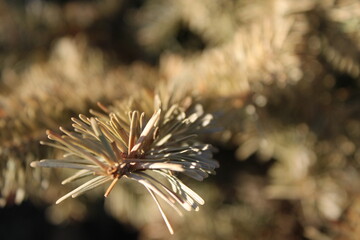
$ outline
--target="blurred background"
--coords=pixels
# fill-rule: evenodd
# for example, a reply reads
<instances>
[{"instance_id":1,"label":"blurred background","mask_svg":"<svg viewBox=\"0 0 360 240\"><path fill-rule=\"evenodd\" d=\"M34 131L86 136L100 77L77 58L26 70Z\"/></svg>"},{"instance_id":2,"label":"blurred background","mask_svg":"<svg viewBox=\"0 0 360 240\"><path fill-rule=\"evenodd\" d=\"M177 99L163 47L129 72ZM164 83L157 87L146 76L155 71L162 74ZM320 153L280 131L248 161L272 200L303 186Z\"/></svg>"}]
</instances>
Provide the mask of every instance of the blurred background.
<instances>
[{"instance_id":1,"label":"blurred background","mask_svg":"<svg viewBox=\"0 0 360 240\"><path fill-rule=\"evenodd\" d=\"M356 0L197 0L105 0L101 1L39 0L0 0L0 239L42 239L59 240L112 238L123 239L201 239L357 240L360 234L360 2ZM216 119L216 127L222 130L202 139L218 148L215 158L221 163L216 176L211 176L202 183L183 179L195 191L205 199L206 204L198 212L186 213L182 219L165 208L176 233L171 237L150 195L140 186L124 181L119 182L109 198L104 200L101 187L77 199L70 199L56 206L53 202L76 185L63 186L59 183L70 173L65 170L30 169L29 162L58 154L52 149L38 144L45 139L45 130L70 126L72 117L96 107L98 100L106 105L125 100L144 91L151 93L159 87L176 90L176 94L195 96Z\"/></svg>"}]
</instances>

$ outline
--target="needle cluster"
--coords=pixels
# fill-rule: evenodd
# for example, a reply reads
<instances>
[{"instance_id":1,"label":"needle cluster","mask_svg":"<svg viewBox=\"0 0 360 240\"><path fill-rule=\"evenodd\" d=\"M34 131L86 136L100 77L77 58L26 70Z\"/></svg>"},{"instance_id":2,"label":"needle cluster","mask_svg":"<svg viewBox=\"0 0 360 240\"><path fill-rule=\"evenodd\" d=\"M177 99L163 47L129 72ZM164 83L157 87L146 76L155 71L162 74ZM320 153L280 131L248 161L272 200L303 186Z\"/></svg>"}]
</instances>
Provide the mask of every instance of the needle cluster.
<instances>
[{"instance_id":1,"label":"needle cluster","mask_svg":"<svg viewBox=\"0 0 360 240\"><path fill-rule=\"evenodd\" d=\"M92 117L80 114L78 119L72 117L74 131L69 131L61 127L62 135L49 130L47 132L48 138L54 142L42 142L42 144L57 148L66 152L62 159L46 159L30 163L32 167L69 168L78 170L73 175L64 180L62 185L86 177L90 179L58 200L57 204L70 197L74 198L96 187L110 182L104 196L108 196L117 182L122 178L127 178L142 184L148 191L155 201L170 232L174 232L158 201L158 196L162 199L181 215L177 205L182 206L186 211L198 210L200 205L204 205L204 200L187 186L177 177L177 173L181 173L191 178L201 181L210 174L215 174L214 169L219 166L217 161L212 158L213 149L211 145L202 143L197 140L197 134L203 132L211 122L212 115L204 113L200 104L187 111L175 104L166 109L157 107L151 117L147 118L144 113L137 110L131 110L127 112L113 112L101 105L100 106L107 114L91 111Z\"/></svg>"}]
</instances>

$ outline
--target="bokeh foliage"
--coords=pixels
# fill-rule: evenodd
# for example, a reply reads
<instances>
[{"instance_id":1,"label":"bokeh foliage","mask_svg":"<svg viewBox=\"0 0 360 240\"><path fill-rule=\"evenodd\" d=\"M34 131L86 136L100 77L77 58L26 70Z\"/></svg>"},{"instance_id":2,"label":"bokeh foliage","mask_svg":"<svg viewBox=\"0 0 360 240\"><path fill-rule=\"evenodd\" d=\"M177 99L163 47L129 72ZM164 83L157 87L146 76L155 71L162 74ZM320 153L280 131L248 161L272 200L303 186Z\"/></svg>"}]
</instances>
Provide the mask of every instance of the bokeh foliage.
<instances>
[{"instance_id":1,"label":"bokeh foliage","mask_svg":"<svg viewBox=\"0 0 360 240\"><path fill-rule=\"evenodd\" d=\"M63 224L72 220L85 221L91 206L102 200L102 189L95 190L79 200L70 200L55 206L51 204L68 190L58 180L70 174L65 171L42 171L28 167L31 161L58 155L50 149L39 145L39 141L46 138L45 130L71 126L70 118L96 107L96 102L111 105L154 94L159 89L166 93L173 93L175 99L190 96L201 102L206 111L216 116L217 133L205 136L203 140L216 146L219 150L216 157L220 164L219 174L200 184L183 179L206 200L206 204L199 212L180 218L169 214L176 233L172 239L309 239L313 240L334 239L357 239L359 233L360 143L360 3L355 0L309 0L303 1L281 0L193 1L189 0L55 1L12 1L0 0L0 202L2 206L32 202L47 209L47 220L54 224ZM168 239L169 235L150 197L139 187L124 181L105 202L105 210L120 222L131 226L138 231L140 239Z\"/></svg>"}]
</instances>

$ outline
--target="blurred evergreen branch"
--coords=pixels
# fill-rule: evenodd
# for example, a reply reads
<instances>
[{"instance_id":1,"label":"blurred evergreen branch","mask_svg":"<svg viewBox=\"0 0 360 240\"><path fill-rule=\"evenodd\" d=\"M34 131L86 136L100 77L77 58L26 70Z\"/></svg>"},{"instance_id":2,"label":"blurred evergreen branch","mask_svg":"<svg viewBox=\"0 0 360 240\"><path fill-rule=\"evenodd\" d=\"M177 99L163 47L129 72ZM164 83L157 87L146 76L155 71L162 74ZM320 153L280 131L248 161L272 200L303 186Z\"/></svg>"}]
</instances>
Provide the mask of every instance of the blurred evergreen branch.
<instances>
[{"instance_id":1,"label":"blurred evergreen branch","mask_svg":"<svg viewBox=\"0 0 360 240\"><path fill-rule=\"evenodd\" d=\"M149 89L150 96L158 86L167 94L171 89L177 101L185 96L193 96L204 106L204 110L213 114L222 131L204 139L221 148L218 157L221 167L218 175L201 184L189 182L208 202L198 214L186 216L184 222L169 214L177 233L172 239L182 239L191 236L201 239L357 239L358 229L355 225L358 215L360 142L359 81L360 4L354 0L330 1L326 0L310 1L271 0L246 1L119 1L108 0L101 4L95 1L86 2L68 1L33 1L19 6L1 0L0 29L0 149L0 181L2 204L18 203L29 194L32 200L41 198L46 202L54 201L63 191L49 175L29 169L29 162L43 158L49 158L58 155L38 147L38 141L45 138L45 129L54 129L59 125L67 127L71 124L68 119L93 107L97 101L118 107L116 101L138 95L144 98L148 95L138 89ZM106 209L120 221L130 223L140 230L142 239L168 239L149 202L151 198L144 196L141 190L125 182L122 186L114 189L111 196L105 203ZM64 202L64 214L54 206L50 210L53 222L65 221L72 214L78 217L85 211L81 201ZM47 186L51 180L52 189L40 190L39 185ZM98 192L88 194L89 199L97 199ZM133 212L138 208L145 214L135 216ZM60 176L69 174L65 171L56 173ZM148 61L151 65L135 61Z\"/></svg>"}]
</instances>

